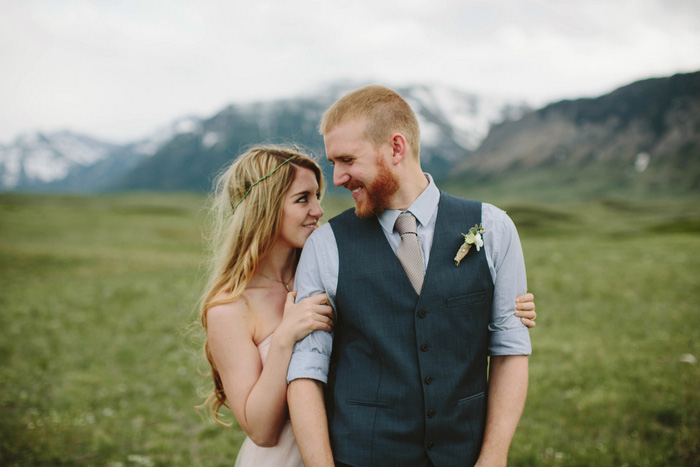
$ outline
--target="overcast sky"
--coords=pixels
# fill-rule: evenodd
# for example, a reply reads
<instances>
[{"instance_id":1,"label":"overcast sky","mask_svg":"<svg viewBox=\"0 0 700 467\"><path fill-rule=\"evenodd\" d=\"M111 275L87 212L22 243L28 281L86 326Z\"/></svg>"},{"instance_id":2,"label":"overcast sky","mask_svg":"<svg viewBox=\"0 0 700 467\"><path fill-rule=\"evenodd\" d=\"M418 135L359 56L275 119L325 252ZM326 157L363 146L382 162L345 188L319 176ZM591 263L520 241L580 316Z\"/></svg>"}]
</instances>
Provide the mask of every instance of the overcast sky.
<instances>
[{"instance_id":1,"label":"overcast sky","mask_svg":"<svg viewBox=\"0 0 700 467\"><path fill-rule=\"evenodd\" d=\"M69 129L120 142L138 138L182 115L210 116L229 103L293 96L337 79L370 80L391 86L410 83L443 83L468 91L521 98L537 105L561 99L600 95L635 80L700 70L700 1L696 0L495 0L487 1L445 0L247 1L181 0L0 0L0 143L8 143L22 131Z\"/></svg>"}]
</instances>

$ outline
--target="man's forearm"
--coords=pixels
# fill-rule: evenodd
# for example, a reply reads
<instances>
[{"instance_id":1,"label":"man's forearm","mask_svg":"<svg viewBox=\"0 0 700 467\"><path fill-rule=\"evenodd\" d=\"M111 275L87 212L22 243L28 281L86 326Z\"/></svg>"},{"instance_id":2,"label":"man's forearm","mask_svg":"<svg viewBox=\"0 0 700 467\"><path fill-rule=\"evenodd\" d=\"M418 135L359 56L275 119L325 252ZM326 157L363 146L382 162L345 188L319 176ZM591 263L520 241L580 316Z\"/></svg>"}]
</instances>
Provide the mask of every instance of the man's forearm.
<instances>
[{"instance_id":1,"label":"man's forearm","mask_svg":"<svg viewBox=\"0 0 700 467\"><path fill-rule=\"evenodd\" d=\"M527 392L528 378L528 357L523 355L515 356L501 356L491 357L489 371L487 413L486 423L483 443L477 466L506 466L508 451L524 407Z\"/></svg>"},{"instance_id":2,"label":"man's forearm","mask_svg":"<svg viewBox=\"0 0 700 467\"><path fill-rule=\"evenodd\" d=\"M288 391L288 401L291 421L296 440L306 467L325 467L334 465L330 443L323 391L323 383L312 379L296 379L289 384Z\"/></svg>"}]
</instances>

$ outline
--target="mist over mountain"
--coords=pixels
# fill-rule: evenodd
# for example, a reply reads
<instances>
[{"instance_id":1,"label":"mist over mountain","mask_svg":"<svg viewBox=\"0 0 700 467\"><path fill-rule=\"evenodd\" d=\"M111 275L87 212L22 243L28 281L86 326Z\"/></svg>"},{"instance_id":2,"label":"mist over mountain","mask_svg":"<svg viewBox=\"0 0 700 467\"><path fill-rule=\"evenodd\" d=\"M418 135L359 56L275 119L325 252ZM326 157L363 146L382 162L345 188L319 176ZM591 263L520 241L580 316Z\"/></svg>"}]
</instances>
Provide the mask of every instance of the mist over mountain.
<instances>
[{"instance_id":1,"label":"mist over mountain","mask_svg":"<svg viewBox=\"0 0 700 467\"><path fill-rule=\"evenodd\" d=\"M568 198L577 199L608 195L637 196L661 193L686 195L700 192L700 72L638 81L601 97L557 102L535 111L522 102L476 95L443 86L420 84L397 89L417 113L421 129L421 164L444 188L466 195L484 190L491 196L533 196L548 199ZM332 176L317 127L323 111L339 97L363 83L337 82L304 96L244 104L230 104L208 118L186 117L175 120L168 126L154 131L148 138L119 146L67 131L58 133L21 135L10 145L0 148L0 190L96 192L122 190L181 190L208 191L216 173L245 149L256 143L295 144L317 155L326 175Z\"/></svg>"},{"instance_id":2,"label":"mist over mountain","mask_svg":"<svg viewBox=\"0 0 700 467\"><path fill-rule=\"evenodd\" d=\"M323 140L317 129L322 113L339 97L356 86L347 84L330 86L314 95L242 105L231 104L210 118L201 120L191 132L179 134L161 146L157 153L118 180L111 189L154 189L207 191L211 186L212 178L219 169L251 145L258 143L293 143L316 154L327 176L333 175L324 157ZM420 121L422 136L422 160L425 168L439 178L445 174L467 153L476 148L486 135L491 125L504 119L518 117L530 109L524 104L494 99L490 100L445 87L420 85L397 89L410 102Z\"/></svg>"},{"instance_id":3,"label":"mist over mountain","mask_svg":"<svg viewBox=\"0 0 700 467\"><path fill-rule=\"evenodd\" d=\"M322 113L340 96L362 84L354 82L335 82L311 94L292 98L245 104L230 104L209 118L188 117L174 121L169 127L155 131L151 137L122 146L105 143L66 131L61 133L65 139L71 136L76 142L69 147L53 145L54 135L37 134L19 138L8 147L0 148L0 189L38 191L81 191L88 192L118 190L210 190L213 175L248 147L256 143L295 144L317 155L326 175L332 175L324 157L323 141L317 130ZM416 110L422 133L422 158L425 168L439 178L467 153L475 149L488 132L492 124L508 118L517 118L530 109L525 103L472 94L438 85L415 85L397 89ZM94 147L90 146L95 155L90 158L78 156L88 150L77 143L88 139ZM26 143L31 138L43 141L41 145Z\"/></svg>"}]
</instances>

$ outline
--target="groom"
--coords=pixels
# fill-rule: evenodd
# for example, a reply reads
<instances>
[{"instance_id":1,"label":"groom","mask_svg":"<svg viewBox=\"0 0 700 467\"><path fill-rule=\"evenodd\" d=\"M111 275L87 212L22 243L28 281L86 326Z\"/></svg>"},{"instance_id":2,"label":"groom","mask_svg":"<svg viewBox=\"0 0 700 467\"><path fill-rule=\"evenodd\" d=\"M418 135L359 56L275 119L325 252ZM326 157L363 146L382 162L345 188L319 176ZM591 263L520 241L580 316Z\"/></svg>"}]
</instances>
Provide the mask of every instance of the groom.
<instances>
[{"instance_id":1,"label":"groom","mask_svg":"<svg viewBox=\"0 0 700 467\"><path fill-rule=\"evenodd\" d=\"M519 420L526 398L530 344L528 331L513 314L515 297L526 292L525 268L519 239L511 219L502 211L489 204L457 198L438 190L430 176L422 172L419 157L420 133L414 112L396 92L380 86L366 86L343 97L325 112L319 129L325 140L327 158L334 166L334 184L351 190L356 206L315 231L306 242L297 270L298 300L325 291L338 315L333 334L316 331L297 344L288 371L288 398L293 428L306 466L338 465L383 466L506 465L509 446ZM466 241L463 235L473 226L483 226L483 249L478 238L457 266L454 256Z\"/></svg>"}]
</instances>

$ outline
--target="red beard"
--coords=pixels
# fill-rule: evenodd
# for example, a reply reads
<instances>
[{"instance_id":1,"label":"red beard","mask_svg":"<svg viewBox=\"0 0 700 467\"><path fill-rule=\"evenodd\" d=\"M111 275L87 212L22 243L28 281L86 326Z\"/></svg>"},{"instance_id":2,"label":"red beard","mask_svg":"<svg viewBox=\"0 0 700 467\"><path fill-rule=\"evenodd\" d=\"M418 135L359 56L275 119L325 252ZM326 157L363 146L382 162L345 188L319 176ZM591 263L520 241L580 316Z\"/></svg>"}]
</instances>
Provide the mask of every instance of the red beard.
<instances>
[{"instance_id":1,"label":"red beard","mask_svg":"<svg viewBox=\"0 0 700 467\"><path fill-rule=\"evenodd\" d=\"M377 172L375 177L370 186L365 186L366 201L361 205L356 202L356 207L355 212L358 217L363 218L367 218L378 215L388 207L393 197L400 187L400 183L398 179L390 170L383 159L379 158L377 162Z\"/></svg>"}]
</instances>

